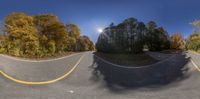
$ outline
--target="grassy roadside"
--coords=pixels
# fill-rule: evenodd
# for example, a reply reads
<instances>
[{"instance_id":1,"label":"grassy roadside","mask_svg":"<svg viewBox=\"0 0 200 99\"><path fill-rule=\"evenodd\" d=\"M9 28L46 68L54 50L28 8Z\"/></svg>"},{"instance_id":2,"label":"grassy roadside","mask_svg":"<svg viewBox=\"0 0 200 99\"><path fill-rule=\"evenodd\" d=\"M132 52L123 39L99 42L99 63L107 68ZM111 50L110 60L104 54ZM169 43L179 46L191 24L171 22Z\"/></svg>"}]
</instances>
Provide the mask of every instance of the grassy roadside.
<instances>
[{"instance_id":1,"label":"grassy roadside","mask_svg":"<svg viewBox=\"0 0 200 99\"><path fill-rule=\"evenodd\" d=\"M144 53L138 54L131 55L133 54L118 54L106 53L98 52L94 52L94 54L112 63L120 65L133 66L133 67L136 66L142 66L156 63L157 62L159 61Z\"/></svg>"}]
</instances>

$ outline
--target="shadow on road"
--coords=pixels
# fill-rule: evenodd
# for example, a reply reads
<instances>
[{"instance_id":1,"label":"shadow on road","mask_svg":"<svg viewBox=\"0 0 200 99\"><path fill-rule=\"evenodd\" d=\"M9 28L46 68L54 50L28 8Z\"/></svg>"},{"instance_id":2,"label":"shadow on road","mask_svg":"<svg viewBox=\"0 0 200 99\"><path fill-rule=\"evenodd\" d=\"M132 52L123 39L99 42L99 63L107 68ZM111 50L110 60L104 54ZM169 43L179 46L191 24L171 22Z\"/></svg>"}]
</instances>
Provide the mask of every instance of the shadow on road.
<instances>
[{"instance_id":1,"label":"shadow on road","mask_svg":"<svg viewBox=\"0 0 200 99\"><path fill-rule=\"evenodd\" d=\"M173 82L182 80L188 77L189 77L188 72L188 67L186 67L186 63L187 64L189 60L183 53L180 53L165 62L162 62L158 64L152 65L148 67L144 68L123 68L114 66L104 62L94 55L94 61L92 66L90 67L93 68L93 77L95 81L102 79L106 82L107 87L114 91L119 90L121 90L121 88L126 89L133 89L143 87L156 86L156 88L159 87L169 84Z\"/></svg>"}]
</instances>

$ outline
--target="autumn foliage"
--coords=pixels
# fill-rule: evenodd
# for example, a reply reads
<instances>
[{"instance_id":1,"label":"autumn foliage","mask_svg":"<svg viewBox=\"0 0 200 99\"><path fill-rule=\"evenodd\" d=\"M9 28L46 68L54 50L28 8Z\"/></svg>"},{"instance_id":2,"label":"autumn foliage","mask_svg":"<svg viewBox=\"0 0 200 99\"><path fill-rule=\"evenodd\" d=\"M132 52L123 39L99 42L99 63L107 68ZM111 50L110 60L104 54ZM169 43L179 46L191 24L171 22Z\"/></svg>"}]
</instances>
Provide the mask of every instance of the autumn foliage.
<instances>
[{"instance_id":1,"label":"autumn foliage","mask_svg":"<svg viewBox=\"0 0 200 99\"><path fill-rule=\"evenodd\" d=\"M74 24L69 24L65 25L65 24L59 21L58 17L52 14L44 14L29 16L24 13L18 12L16 13L12 13L5 17L3 25L3 29L4 35L1 35L0 44L0 52L3 53L16 56L38 56L36 57L50 56L59 53L71 51L86 51L95 49L93 44L87 36L84 36L84 40L82 40L83 36L80 36L80 29Z\"/></svg>"},{"instance_id":2,"label":"autumn foliage","mask_svg":"<svg viewBox=\"0 0 200 99\"><path fill-rule=\"evenodd\" d=\"M191 50L196 51L200 53L200 34L196 33L192 33L187 40L187 42L186 46L188 50Z\"/></svg>"},{"instance_id":3,"label":"autumn foliage","mask_svg":"<svg viewBox=\"0 0 200 99\"><path fill-rule=\"evenodd\" d=\"M181 50L185 48L185 45L184 40L181 34L179 33L173 33L170 39L170 48L173 49L177 50Z\"/></svg>"}]
</instances>

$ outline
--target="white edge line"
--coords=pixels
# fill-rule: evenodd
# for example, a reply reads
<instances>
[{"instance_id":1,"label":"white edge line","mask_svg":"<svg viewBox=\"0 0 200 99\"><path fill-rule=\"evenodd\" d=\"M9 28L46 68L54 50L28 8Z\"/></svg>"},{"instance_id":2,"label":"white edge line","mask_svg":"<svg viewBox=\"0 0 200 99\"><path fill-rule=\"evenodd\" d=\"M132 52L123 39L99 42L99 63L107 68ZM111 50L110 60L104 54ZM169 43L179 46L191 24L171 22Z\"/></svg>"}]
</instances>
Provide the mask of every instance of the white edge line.
<instances>
[{"instance_id":1,"label":"white edge line","mask_svg":"<svg viewBox=\"0 0 200 99\"><path fill-rule=\"evenodd\" d=\"M198 65L193 61L192 56L190 60L192 64L200 73L200 69ZM190 52L196 55L200 55L200 54L194 51L189 50L188 52Z\"/></svg>"},{"instance_id":2,"label":"white edge line","mask_svg":"<svg viewBox=\"0 0 200 99\"><path fill-rule=\"evenodd\" d=\"M191 59L190 60L195 68L199 71L200 71L199 65L198 67L195 62Z\"/></svg>"},{"instance_id":3,"label":"white edge line","mask_svg":"<svg viewBox=\"0 0 200 99\"><path fill-rule=\"evenodd\" d=\"M8 58L14 60L28 62L45 62L58 60L70 57L80 54L85 53L83 52L79 53L77 53L69 55L62 57L53 59L41 60L34 60L26 59L15 57L10 56L6 55L0 54L0 56Z\"/></svg>"},{"instance_id":4,"label":"white edge line","mask_svg":"<svg viewBox=\"0 0 200 99\"><path fill-rule=\"evenodd\" d=\"M144 68L153 66L159 64L168 60L176 56L177 55L179 54L177 54L173 55L166 59L155 63L153 64L141 66L129 67L131 66L121 65L115 64L108 61L94 54L94 56L98 58L104 62L108 64L112 65L116 67L125 68Z\"/></svg>"},{"instance_id":5,"label":"white edge line","mask_svg":"<svg viewBox=\"0 0 200 99\"><path fill-rule=\"evenodd\" d=\"M195 53L193 54L200 55L200 53L198 53L194 51L189 50L188 52Z\"/></svg>"}]
</instances>

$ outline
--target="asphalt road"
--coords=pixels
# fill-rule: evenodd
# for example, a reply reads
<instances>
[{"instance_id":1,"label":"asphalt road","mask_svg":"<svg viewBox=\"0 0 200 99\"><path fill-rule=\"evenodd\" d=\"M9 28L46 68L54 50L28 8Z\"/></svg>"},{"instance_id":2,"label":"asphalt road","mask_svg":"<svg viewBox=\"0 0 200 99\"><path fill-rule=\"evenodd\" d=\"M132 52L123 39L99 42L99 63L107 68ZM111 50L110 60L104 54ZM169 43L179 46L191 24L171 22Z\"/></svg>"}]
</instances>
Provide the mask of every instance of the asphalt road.
<instances>
[{"instance_id":1,"label":"asphalt road","mask_svg":"<svg viewBox=\"0 0 200 99\"><path fill-rule=\"evenodd\" d=\"M91 52L86 52L59 60L55 60L55 63L50 61L44 62L22 62L18 63L19 61L6 58L0 57L1 66L0 69L4 71L10 75L16 77L20 79L32 81L41 80L49 80L53 75L53 78L62 75L62 72L74 65L83 54L84 56L77 68L68 76L64 79L60 81L51 84L43 85L25 85L14 82L8 79L1 75L0 76L0 99L199 99L200 97L200 72L193 66L191 62L187 61L183 67L188 69L183 71L183 75L181 75L174 80L174 79L168 83L160 84L156 83L148 86L130 87L121 86L116 84L110 83L105 79L104 74L97 70L97 67L103 65L95 61L98 61ZM22 66L21 69L15 68L9 68L5 66L15 66L14 65L18 66ZM173 64L173 61L180 61L181 62L183 58L178 58L172 61L173 66L176 66L175 62ZM54 69L60 71L60 72L55 73ZM32 67L36 66L37 67L29 69L30 65ZM50 75L48 70L51 71ZM36 73L36 76L32 75ZM37 66L42 66L42 68ZM25 68L28 70L23 70ZM40 73L43 72L44 74ZM43 76L40 78L41 75ZM176 65L179 66L179 64Z\"/></svg>"}]
</instances>

